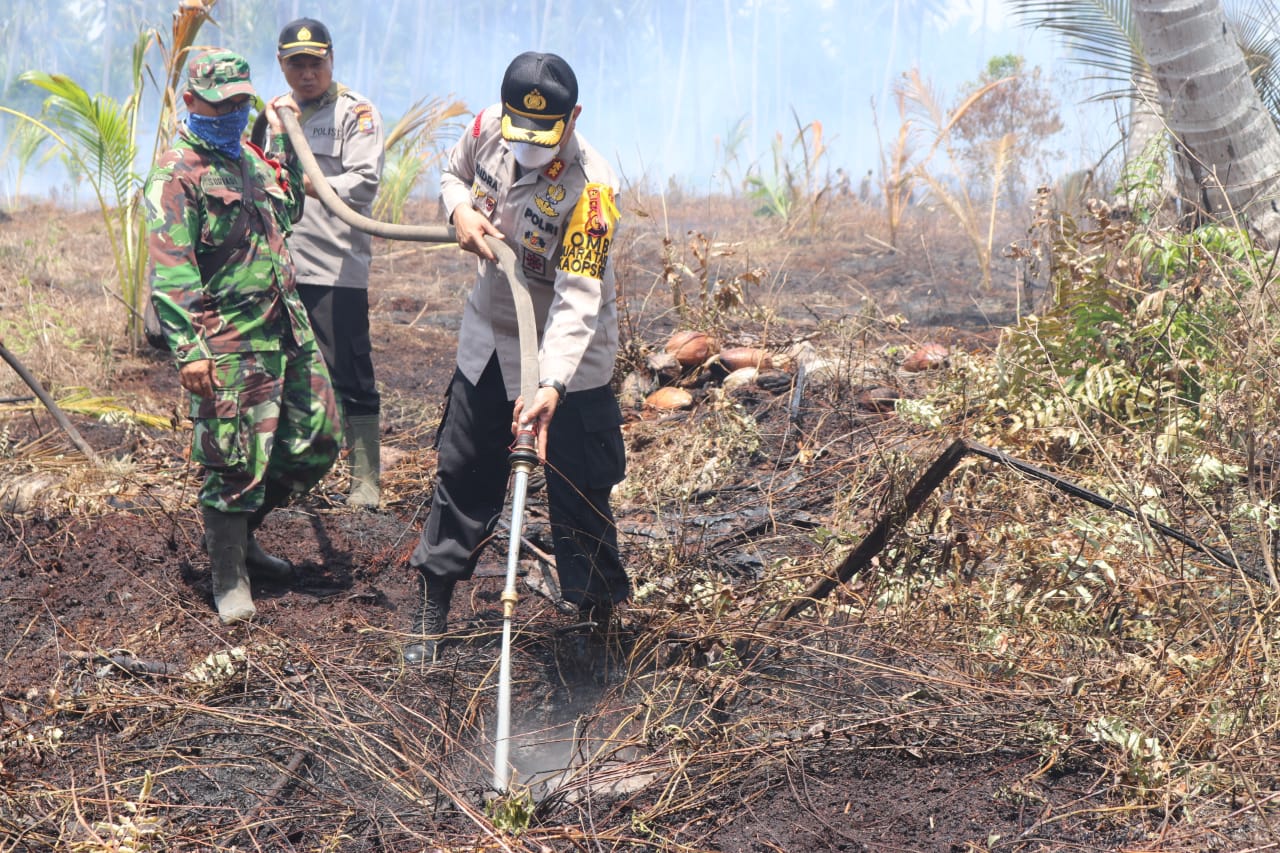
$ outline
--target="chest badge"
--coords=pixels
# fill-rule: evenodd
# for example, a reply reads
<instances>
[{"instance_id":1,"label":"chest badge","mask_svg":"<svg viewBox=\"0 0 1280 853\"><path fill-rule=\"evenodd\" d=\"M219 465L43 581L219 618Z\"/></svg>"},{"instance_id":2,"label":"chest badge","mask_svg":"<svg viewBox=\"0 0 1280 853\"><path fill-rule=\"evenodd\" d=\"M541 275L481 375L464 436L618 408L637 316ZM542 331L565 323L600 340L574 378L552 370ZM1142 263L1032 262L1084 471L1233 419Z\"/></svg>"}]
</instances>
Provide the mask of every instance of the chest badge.
<instances>
[{"instance_id":1,"label":"chest badge","mask_svg":"<svg viewBox=\"0 0 1280 853\"><path fill-rule=\"evenodd\" d=\"M549 186L543 195L534 197L534 201L540 212L549 217L558 217L559 213L555 206L564 200L566 192L563 186L558 184Z\"/></svg>"}]
</instances>

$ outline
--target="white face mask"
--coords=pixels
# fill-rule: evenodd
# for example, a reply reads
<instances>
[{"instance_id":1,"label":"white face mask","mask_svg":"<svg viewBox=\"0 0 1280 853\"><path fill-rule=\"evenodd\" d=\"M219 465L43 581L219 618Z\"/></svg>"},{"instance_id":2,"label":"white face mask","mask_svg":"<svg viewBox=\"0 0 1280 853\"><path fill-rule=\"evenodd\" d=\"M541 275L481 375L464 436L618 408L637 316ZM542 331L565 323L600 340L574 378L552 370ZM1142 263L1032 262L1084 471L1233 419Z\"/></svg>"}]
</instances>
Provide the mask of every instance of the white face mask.
<instances>
[{"instance_id":1,"label":"white face mask","mask_svg":"<svg viewBox=\"0 0 1280 853\"><path fill-rule=\"evenodd\" d=\"M509 142L512 152L518 164L525 169L534 170L539 169L549 164L555 157L559 150L559 145L548 148L524 142Z\"/></svg>"}]
</instances>

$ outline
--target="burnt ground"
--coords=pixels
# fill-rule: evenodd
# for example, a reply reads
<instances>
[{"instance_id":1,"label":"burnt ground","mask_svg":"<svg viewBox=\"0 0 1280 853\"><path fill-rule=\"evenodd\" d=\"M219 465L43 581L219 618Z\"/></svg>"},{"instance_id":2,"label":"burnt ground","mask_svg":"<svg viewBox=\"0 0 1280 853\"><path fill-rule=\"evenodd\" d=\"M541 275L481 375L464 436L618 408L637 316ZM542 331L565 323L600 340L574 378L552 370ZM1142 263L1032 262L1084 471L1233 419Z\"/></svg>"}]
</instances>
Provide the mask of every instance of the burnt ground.
<instances>
[{"instance_id":1,"label":"burnt ground","mask_svg":"<svg viewBox=\"0 0 1280 853\"><path fill-rule=\"evenodd\" d=\"M185 461L187 433L72 416L87 441L109 461L109 475L86 473L47 412L29 405L0 408L8 488L0 532L0 851L109 850L108 837L164 840L132 849L213 850L882 850L909 851L1158 849L1161 810L1108 814L1099 768L1081 754L1051 758L1024 743L989 742L970 714L1036 716L1036 709L992 694L945 690L946 669L860 622L805 615L784 626L719 625L695 605L694 579L717 578L719 593L749 614L751 599L779 593L759 584L765 567L790 562L801 585L836 559L816 533L839 511L871 520L884 493L850 467L890 443L912 448L924 462L935 448L857 396L862 388L885 385L906 396L922 393L929 381L898 370L902 358L924 340L980 351L1012 316L1011 269L998 272L1005 294L977 294L974 267L939 227L916 239L931 249L890 254L852 214L822 236L801 232L778 237L761 219L734 224L706 204L667 222L671 234L698 233L720 219L712 280L749 282L745 309L704 318L726 343L763 344L778 354L805 340L858 366L858 377L807 388L796 405L794 378L748 386L729 396L759 424L759 442L710 485L679 489L683 471L659 460L725 411L713 381L692 382L696 407L672 415L631 409L627 432L633 476L653 477L620 493L617 508L624 552L637 584L660 590L628 608L617 647L584 651L569 617L522 582L515 638L514 762L537 802L522 833L495 835L485 814L506 539L498 535L474 581L460 588L451 622L459 635L435 669L405 670L398 657L414 590L405 560L423 523L435 459L432 444L471 264L452 248L379 245L375 273L375 362L385 393L385 504L380 512L352 511L332 497L345 489L342 463L314 494L270 518L258 536L266 548L296 563L295 582L254 590L260 616L253 626L223 627L214 616L193 493L199 474ZM632 210L634 228L620 260L627 305L628 364L661 345L677 324L661 254L662 225ZM117 350L110 394L135 409L166 414L182 404L175 372L165 358ZM682 287L698 310L699 268L680 237L674 245L691 270ZM539 495L532 496L528 540L547 551ZM49 210L17 214L5 228L43 229ZM45 484L21 502L17 482ZM541 573L534 550L521 572Z\"/></svg>"}]
</instances>

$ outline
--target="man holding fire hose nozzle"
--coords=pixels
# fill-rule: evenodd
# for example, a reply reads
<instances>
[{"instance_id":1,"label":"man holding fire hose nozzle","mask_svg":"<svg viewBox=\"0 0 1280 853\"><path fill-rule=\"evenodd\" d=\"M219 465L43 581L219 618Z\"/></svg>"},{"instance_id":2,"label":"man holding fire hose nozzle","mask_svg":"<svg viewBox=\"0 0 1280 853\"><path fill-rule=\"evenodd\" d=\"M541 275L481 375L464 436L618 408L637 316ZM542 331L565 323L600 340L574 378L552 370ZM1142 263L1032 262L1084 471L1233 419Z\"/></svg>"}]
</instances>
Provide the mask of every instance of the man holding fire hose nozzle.
<instances>
[{"instance_id":1,"label":"man holding fire hose nozzle","mask_svg":"<svg viewBox=\"0 0 1280 853\"><path fill-rule=\"evenodd\" d=\"M619 556L616 529L609 501L612 486L624 479L625 459L619 405L610 386L618 344L614 266L610 255L620 218L616 204L617 180L605 159L574 131L580 108L576 77L567 62L555 54L526 52L513 59L502 80L501 102L483 110L451 150L441 178L441 197L462 248L479 256L477 276L464 310L454 375L447 393L445 414L437 437L438 469L430 513L409 564L418 571L419 593L412 631L415 639L402 650L406 663L435 661L456 582L471 577L481 548L501 512L509 475L508 449L517 428L535 431L539 456L546 465L547 495L557 573L564 598L604 637L612 621L614 606L629 597L630 585ZM520 348L515 306L507 283L484 239L490 234L513 248L530 288L538 332L539 382L533 400L520 398Z\"/></svg>"}]
</instances>

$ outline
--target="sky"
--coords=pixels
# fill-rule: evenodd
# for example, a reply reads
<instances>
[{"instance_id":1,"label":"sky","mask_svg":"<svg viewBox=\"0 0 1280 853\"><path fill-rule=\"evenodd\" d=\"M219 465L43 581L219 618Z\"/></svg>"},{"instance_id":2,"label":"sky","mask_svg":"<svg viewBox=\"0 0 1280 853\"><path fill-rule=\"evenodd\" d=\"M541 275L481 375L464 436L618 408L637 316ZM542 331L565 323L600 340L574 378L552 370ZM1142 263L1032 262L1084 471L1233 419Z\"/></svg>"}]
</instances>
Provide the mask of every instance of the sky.
<instances>
[{"instance_id":1,"label":"sky","mask_svg":"<svg viewBox=\"0 0 1280 853\"><path fill-rule=\"evenodd\" d=\"M564 55L578 74L583 111L578 130L611 161L625 183L661 188L674 185L695 193L722 191L739 183L746 172L773 173L775 148L793 164L804 155L794 143L800 129L820 124L826 152L817 168L825 179L841 168L855 180L880 164L880 136L889 144L901 123L892 99L892 87L906 70L917 66L943 103L953 103L962 84L975 80L991 57L1014 52L1042 70L1046 83L1057 96L1067 129L1054 145L1066 153L1054 163L1063 172L1092 165L1117 134L1105 111L1081 106L1080 69L1070 64L1050 35L1018 26L999 0L660 0L511 2L476 0L467 5L428 0L397 0L364 7L341 0L221 0L213 11L218 27L205 27L200 42L225 44L249 56L259 93L276 94L285 88L273 55L278 28L296 14L319 18L332 26L335 43L335 77L373 100L389 121L420 97L460 98L473 112L495 102L506 62L523 49L547 50ZM80 68L77 51L48 49L38 59L43 69L71 74L94 92L118 66ZM134 0L136 21L116 22L122 32L135 31L139 21L165 25L174 0ZM102 42L100 3L78 3L86 30L97 25ZM16 175L11 157L0 172L0 201L12 193ZM59 179L58 169L46 169L39 177L25 176L23 192ZM127 64L129 38L116 35L114 51ZM14 27L0 13L0 40ZM42 36L31 21L23 40Z\"/></svg>"}]
</instances>

